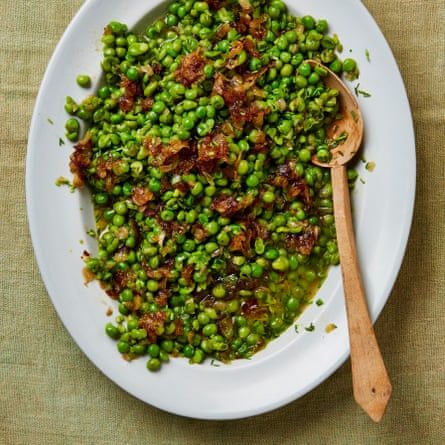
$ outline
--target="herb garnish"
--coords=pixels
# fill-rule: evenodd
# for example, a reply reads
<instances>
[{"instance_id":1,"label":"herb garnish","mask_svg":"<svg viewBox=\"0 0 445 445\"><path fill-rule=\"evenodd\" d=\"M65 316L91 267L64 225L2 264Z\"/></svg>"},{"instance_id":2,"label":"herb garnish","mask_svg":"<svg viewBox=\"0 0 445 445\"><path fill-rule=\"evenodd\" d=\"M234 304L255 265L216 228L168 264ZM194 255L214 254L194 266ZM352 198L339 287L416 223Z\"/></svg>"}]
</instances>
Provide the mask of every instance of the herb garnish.
<instances>
[{"instance_id":1,"label":"herb garnish","mask_svg":"<svg viewBox=\"0 0 445 445\"><path fill-rule=\"evenodd\" d=\"M355 93L357 97L360 95L361 95L366 98L369 97L371 97L371 95L370 93L363 90L359 89L360 87L360 83L358 83L354 88Z\"/></svg>"},{"instance_id":2,"label":"herb garnish","mask_svg":"<svg viewBox=\"0 0 445 445\"><path fill-rule=\"evenodd\" d=\"M370 54L368 49L365 49L365 56L368 62L371 62Z\"/></svg>"},{"instance_id":3,"label":"herb garnish","mask_svg":"<svg viewBox=\"0 0 445 445\"><path fill-rule=\"evenodd\" d=\"M311 322L309 326L305 327L304 329L309 332L313 332L315 329L315 325Z\"/></svg>"}]
</instances>

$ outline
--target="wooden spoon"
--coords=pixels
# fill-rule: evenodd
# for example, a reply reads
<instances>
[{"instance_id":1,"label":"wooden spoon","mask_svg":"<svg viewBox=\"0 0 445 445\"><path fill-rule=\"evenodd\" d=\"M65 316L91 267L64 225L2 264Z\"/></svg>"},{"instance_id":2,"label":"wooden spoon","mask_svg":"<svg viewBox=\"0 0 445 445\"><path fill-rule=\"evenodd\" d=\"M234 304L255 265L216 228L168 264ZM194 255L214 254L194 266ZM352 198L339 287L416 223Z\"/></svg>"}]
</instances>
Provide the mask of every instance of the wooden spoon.
<instances>
[{"instance_id":1,"label":"wooden spoon","mask_svg":"<svg viewBox=\"0 0 445 445\"><path fill-rule=\"evenodd\" d=\"M329 138L334 139L342 134L347 133L347 138L343 143L331 151L332 159L329 163L320 162L314 155L312 162L319 166L331 168L335 220L345 299L348 323L354 399L375 422L379 422L382 418L391 395L392 388L375 335L372 323L369 314L358 262L352 222L346 165L356 154L361 144L363 137L363 121L359 107L355 98L343 82L331 71L323 66L328 71L328 75L324 78L325 85L339 91L340 109L343 118L333 122L327 133ZM313 60L306 61L313 67L323 65Z\"/></svg>"}]
</instances>

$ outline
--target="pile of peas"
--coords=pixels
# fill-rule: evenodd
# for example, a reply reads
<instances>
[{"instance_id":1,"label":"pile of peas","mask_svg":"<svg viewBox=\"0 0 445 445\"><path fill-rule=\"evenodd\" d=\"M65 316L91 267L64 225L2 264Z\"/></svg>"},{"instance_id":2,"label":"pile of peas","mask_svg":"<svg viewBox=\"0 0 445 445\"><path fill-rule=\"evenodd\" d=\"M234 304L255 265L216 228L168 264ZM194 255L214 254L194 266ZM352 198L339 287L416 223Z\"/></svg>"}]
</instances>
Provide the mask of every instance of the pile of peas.
<instances>
[{"instance_id":1,"label":"pile of peas","mask_svg":"<svg viewBox=\"0 0 445 445\"><path fill-rule=\"evenodd\" d=\"M92 193L96 216L98 252L85 258L87 270L118 303L119 315L105 327L106 334L117 341L117 349L127 360L148 355L147 368L154 372L172 356L186 357L193 363L202 363L207 356L227 362L239 358L248 358L289 327L314 296L327 274L329 266L339 262L334 223L330 171L311 164L312 155L328 162L332 143L326 136L326 127L339 116L338 91L325 87L322 78L328 74L323 67L312 68L305 60L315 58L338 74L346 73L351 79L359 74L353 59L340 60L336 53L342 49L337 37L328 35L328 22L308 16L294 18L281 0L251 0L250 18L265 17L263 38L254 40L258 58L243 50L236 55L235 69L227 68L228 54L238 41L250 37L236 28L241 8L237 1L227 1L214 10L215 1L178 0L171 3L165 16L149 26L144 35L136 35L120 22L110 22L103 36L103 86L93 95L79 103L69 96L64 109L73 116L66 123L67 137L74 142L80 138L79 118L87 123L83 141L89 141L91 154L82 172L84 180ZM230 152L210 176L196 168L187 172L163 170L144 142L157 139L164 148L175 141L198 141L229 125L233 131L225 135ZM231 121L231 112L222 96L213 92L216 73L222 73L227 79L259 72L252 99L265 114L261 129L249 123L238 129ZM200 78L188 87L176 79L183 57L198 50L206 60ZM291 168L306 192L289 199L288 190L276 185L272 180L284 166ZM228 216L218 212L212 204L220 196L252 202L247 212ZM119 102L126 92L122 79L138 84L134 105L124 112ZM289 236L312 235L314 242L309 251L288 245ZM142 207L134 199L136 188L149 193L150 199ZM264 236L248 239L248 221L254 222ZM260 133L267 137L268 150L258 151L254 149ZM233 239L246 234L248 246L240 250L233 247ZM87 75L77 77L78 85L88 88L92 82ZM358 174L351 169L348 173L351 186ZM142 100L152 99L149 110L143 108ZM224 35L217 38L221 26L227 26ZM170 223L174 229L171 234L166 228Z\"/></svg>"}]
</instances>

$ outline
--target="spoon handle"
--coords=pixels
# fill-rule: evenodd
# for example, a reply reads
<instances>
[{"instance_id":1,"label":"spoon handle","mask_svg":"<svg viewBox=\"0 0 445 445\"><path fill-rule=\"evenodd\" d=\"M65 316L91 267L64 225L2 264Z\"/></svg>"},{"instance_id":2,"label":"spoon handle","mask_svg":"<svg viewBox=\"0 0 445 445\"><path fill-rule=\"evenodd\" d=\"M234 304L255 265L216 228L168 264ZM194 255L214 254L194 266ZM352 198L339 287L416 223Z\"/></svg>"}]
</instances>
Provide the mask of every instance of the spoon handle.
<instances>
[{"instance_id":1,"label":"spoon handle","mask_svg":"<svg viewBox=\"0 0 445 445\"><path fill-rule=\"evenodd\" d=\"M339 166L331 169L335 220L342 275L348 323L354 397L356 401L375 422L379 422L383 416L391 395L392 387L376 338L368 310L364 289L361 278L356 249L353 229L346 166Z\"/></svg>"}]
</instances>

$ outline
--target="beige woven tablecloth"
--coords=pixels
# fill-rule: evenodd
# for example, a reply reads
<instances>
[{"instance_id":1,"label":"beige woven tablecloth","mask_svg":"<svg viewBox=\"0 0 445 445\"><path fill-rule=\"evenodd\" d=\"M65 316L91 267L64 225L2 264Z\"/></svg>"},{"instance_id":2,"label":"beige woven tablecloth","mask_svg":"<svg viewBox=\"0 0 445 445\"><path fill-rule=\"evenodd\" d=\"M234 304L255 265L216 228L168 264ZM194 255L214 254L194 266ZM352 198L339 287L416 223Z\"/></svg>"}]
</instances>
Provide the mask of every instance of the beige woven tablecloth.
<instances>
[{"instance_id":1,"label":"beige woven tablecloth","mask_svg":"<svg viewBox=\"0 0 445 445\"><path fill-rule=\"evenodd\" d=\"M415 121L418 160L417 197L413 227L405 260L390 299L379 320L376 329L394 386L393 397L385 418L380 424L373 424L352 400L349 363L342 367L334 376L303 398L274 412L253 418L228 422L197 421L166 414L131 397L102 375L80 351L60 322L48 298L35 261L28 231L25 207L24 178L27 133L36 95L45 67L60 36L81 4L82 0L0 0L0 219L0 444L232 444L414 444L425 445L445 443L445 272L445 197L444 189L445 159L445 99L444 92L445 62L445 0L364 0L392 46L406 83Z\"/></svg>"}]
</instances>

